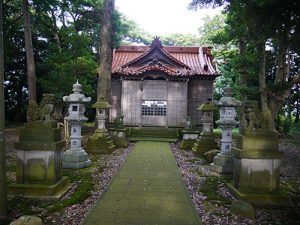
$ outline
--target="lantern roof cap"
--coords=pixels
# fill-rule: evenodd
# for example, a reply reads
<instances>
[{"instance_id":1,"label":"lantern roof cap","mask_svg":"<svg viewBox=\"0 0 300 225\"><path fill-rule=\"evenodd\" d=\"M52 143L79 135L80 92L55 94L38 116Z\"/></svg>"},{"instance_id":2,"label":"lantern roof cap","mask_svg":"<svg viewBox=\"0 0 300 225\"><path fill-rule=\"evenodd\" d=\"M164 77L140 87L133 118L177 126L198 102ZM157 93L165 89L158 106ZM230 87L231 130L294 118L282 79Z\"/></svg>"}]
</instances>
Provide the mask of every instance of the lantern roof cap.
<instances>
[{"instance_id":1,"label":"lantern roof cap","mask_svg":"<svg viewBox=\"0 0 300 225\"><path fill-rule=\"evenodd\" d=\"M218 110L217 109L217 107L211 102L211 98L210 100L209 98L207 102L202 104L198 106L197 110L205 112L214 111Z\"/></svg>"},{"instance_id":2,"label":"lantern roof cap","mask_svg":"<svg viewBox=\"0 0 300 225\"><path fill-rule=\"evenodd\" d=\"M108 103L104 97L100 97L97 101L97 102L92 105L93 108L106 109L113 107Z\"/></svg>"},{"instance_id":3,"label":"lantern roof cap","mask_svg":"<svg viewBox=\"0 0 300 225\"><path fill-rule=\"evenodd\" d=\"M231 95L233 94L232 89L231 87L225 87L224 90L223 95L219 101L214 101L214 104L217 106L238 107L242 105L242 102L238 100L234 97Z\"/></svg>"},{"instance_id":4,"label":"lantern roof cap","mask_svg":"<svg viewBox=\"0 0 300 225\"><path fill-rule=\"evenodd\" d=\"M64 96L63 99L64 102L77 103L87 103L91 101L91 97L85 97L84 94L81 93L82 89L82 85L77 80L75 84L73 84L73 92L75 93L72 93L68 96Z\"/></svg>"}]
</instances>

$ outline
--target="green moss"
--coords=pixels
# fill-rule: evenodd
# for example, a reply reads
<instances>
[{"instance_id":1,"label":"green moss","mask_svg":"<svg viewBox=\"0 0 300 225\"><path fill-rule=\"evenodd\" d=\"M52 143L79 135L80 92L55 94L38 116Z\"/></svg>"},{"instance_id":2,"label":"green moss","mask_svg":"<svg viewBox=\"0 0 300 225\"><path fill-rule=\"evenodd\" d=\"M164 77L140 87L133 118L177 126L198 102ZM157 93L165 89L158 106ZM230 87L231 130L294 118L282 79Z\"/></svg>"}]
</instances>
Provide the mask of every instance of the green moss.
<instances>
[{"instance_id":1,"label":"green moss","mask_svg":"<svg viewBox=\"0 0 300 225\"><path fill-rule=\"evenodd\" d=\"M219 185L225 181L223 178L214 176L207 176L205 180L201 187L200 187L199 191L203 193L206 197L206 201L211 202L218 205L230 205L231 203L230 199L228 199L223 196L217 192Z\"/></svg>"},{"instance_id":2,"label":"green moss","mask_svg":"<svg viewBox=\"0 0 300 225\"><path fill-rule=\"evenodd\" d=\"M197 141L193 139L188 139L186 140L182 140L182 141L179 147L181 148L179 149L186 150L191 150L194 145L194 143Z\"/></svg>"},{"instance_id":3,"label":"green moss","mask_svg":"<svg viewBox=\"0 0 300 225\"><path fill-rule=\"evenodd\" d=\"M127 147L129 142L125 139L124 138L112 137L113 140L115 145L118 147L122 148L126 148Z\"/></svg>"},{"instance_id":4,"label":"green moss","mask_svg":"<svg viewBox=\"0 0 300 225\"><path fill-rule=\"evenodd\" d=\"M68 206L82 202L91 195L91 191L92 191L94 186L93 181L91 174L91 169L95 169L95 163L94 166L87 168L80 169L75 171L73 170L65 170L63 171L63 175L68 177L72 183L76 183L78 185L76 188L75 192L68 198L62 201L57 202L49 208L49 212L61 211L62 210ZM97 172L97 173L101 173L103 170L103 168L99 168Z\"/></svg>"},{"instance_id":5,"label":"green moss","mask_svg":"<svg viewBox=\"0 0 300 225\"><path fill-rule=\"evenodd\" d=\"M100 98L97 102L92 105L93 108L107 109L112 107L104 98Z\"/></svg>"}]
</instances>

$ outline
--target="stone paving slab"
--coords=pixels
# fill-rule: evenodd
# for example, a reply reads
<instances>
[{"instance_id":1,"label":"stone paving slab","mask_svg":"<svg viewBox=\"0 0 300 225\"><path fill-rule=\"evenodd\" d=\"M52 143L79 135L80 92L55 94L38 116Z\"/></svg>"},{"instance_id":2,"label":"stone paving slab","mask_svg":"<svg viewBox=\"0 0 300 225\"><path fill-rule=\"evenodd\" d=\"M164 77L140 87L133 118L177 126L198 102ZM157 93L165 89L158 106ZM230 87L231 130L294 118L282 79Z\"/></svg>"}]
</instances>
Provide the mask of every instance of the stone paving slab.
<instances>
[{"instance_id":1,"label":"stone paving slab","mask_svg":"<svg viewBox=\"0 0 300 225\"><path fill-rule=\"evenodd\" d=\"M168 143L158 142L138 142L132 152L119 172L114 178L108 190L91 211L88 215L83 224L86 225L165 225L200 225L201 223L192 203L182 179L174 157L172 154Z\"/></svg>"}]
</instances>

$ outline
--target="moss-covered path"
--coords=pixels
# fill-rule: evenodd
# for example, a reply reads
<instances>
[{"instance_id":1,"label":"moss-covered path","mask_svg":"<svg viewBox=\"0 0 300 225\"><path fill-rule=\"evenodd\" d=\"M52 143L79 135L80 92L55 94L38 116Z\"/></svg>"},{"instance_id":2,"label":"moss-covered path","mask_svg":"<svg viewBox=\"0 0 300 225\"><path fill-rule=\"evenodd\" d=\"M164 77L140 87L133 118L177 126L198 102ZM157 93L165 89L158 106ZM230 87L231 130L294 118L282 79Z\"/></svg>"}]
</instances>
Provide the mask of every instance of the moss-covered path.
<instances>
[{"instance_id":1,"label":"moss-covered path","mask_svg":"<svg viewBox=\"0 0 300 225\"><path fill-rule=\"evenodd\" d=\"M122 168L114 178L108 190L96 205L84 221L83 225L151 225L199 225L201 223L188 194L171 151L168 143L156 142L138 142Z\"/></svg>"}]
</instances>

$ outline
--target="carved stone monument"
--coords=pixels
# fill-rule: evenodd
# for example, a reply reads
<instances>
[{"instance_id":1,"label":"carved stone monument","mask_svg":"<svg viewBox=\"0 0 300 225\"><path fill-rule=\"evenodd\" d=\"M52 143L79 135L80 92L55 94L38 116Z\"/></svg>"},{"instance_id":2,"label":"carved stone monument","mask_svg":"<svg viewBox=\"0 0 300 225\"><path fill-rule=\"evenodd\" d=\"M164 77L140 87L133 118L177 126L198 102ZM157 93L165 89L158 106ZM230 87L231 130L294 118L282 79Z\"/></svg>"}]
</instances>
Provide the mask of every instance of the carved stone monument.
<instances>
[{"instance_id":1,"label":"carved stone monument","mask_svg":"<svg viewBox=\"0 0 300 225\"><path fill-rule=\"evenodd\" d=\"M228 184L233 194L239 199L258 205L287 205L288 203L287 198L281 194L279 189L280 185L280 170L281 160L283 156L282 152L278 151L278 137L267 125L265 121L266 117L259 112L257 101L247 101L244 105L244 110L245 120L243 121L244 125L244 130L240 131L237 141L237 147L233 148L234 159L233 184Z\"/></svg>"},{"instance_id":2,"label":"carved stone monument","mask_svg":"<svg viewBox=\"0 0 300 225\"><path fill-rule=\"evenodd\" d=\"M71 147L67 151L63 153L63 168L77 169L90 166L92 162L90 161L86 152L81 146L81 138L82 140L81 131L81 124L88 119L84 116L85 108L84 104L85 104L91 101L91 97L86 97L81 93L82 89L82 85L77 82L73 86L73 93L68 96L63 96L63 101L69 103L68 110L68 115L65 119L69 122L70 126L71 134L70 139Z\"/></svg>"},{"instance_id":3,"label":"carved stone monument","mask_svg":"<svg viewBox=\"0 0 300 225\"><path fill-rule=\"evenodd\" d=\"M115 148L115 146L111 136L109 134L107 129L106 128L105 123L108 116L106 114L106 110L112 107L109 104L104 98L100 98L96 103L91 106L96 109L96 114L97 122L98 126L93 135L88 140L86 148L89 153L99 153L108 154L112 152Z\"/></svg>"},{"instance_id":4,"label":"carved stone monument","mask_svg":"<svg viewBox=\"0 0 300 225\"><path fill-rule=\"evenodd\" d=\"M218 124L222 131L221 148L221 152L214 157L214 161L210 167L211 170L220 173L233 173L233 155L231 150L232 146L232 129L236 127L238 123L235 118L236 116L235 107L241 106L241 102L232 97L232 89L229 87L225 88L223 95L219 101L214 101L214 105L219 106L220 119L216 123Z\"/></svg>"},{"instance_id":5,"label":"carved stone monument","mask_svg":"<svg viewBox=\"0 0 300 225\"><path fill-rule=\"evenodd\" d=\"M64 194L70 187L70 185L66 177L62 177L62 163L61 152L65 144L61 137L61 129L57 127L56 121L54 121L52 116L54 111L55 98L53 95L45 94L39 107L35 101L30 101L27 113L28 123L26 123L24 127L19 130L19 141L15 144L17 159L16 181L17 182L9 185L8 194L11 195L21 195L24 197L29 197L58 198Z\"/></svg>"},{"instance_id":6,"label":"carved stone monument","mask_svg":"<svg viewBox=\"0 0 300 225\"><path fill-rule=\"evenodd\" d=\"M205 103L203 104L198 107L198 110L202 112L202 118L201 118L203 126L203 129L199 137L194 145L192 149L195 155L202 155L208 151L217 148L217 144L215 141L215 137L213 133L212 127L213 121L213 114L217 109L213 104L210 99Z\"/></svg>"}]
</instances>

